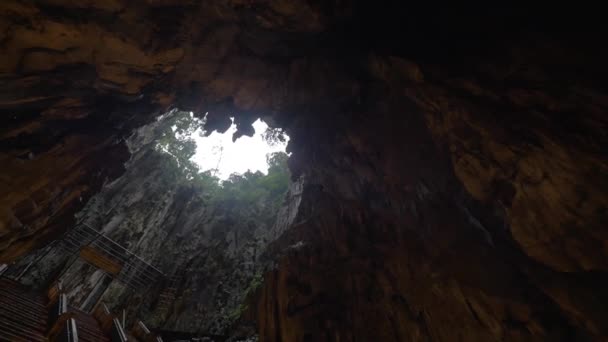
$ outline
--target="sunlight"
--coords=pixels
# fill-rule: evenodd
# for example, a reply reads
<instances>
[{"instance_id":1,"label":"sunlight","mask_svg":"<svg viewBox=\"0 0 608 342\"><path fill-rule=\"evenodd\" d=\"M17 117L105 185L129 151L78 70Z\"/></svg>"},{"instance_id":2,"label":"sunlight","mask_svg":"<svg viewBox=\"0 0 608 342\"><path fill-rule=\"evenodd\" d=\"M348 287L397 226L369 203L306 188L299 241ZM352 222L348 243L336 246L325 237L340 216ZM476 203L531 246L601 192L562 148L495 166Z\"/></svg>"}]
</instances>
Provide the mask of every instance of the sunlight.
<instances>
[{"instance_id":1,"label":"sunlight","mask_svg":"<svg viewBox=\"0 0 608 342\"><path fill-rule=\"evenodd\" d=\"M260 119L252 123L256 133L252 137L242 136L233 143L231 138L236 131L236 125L233 123L229 129L224 133L213 132L207 137L201 136L200 130L196 132L192 136L196 143L196 152L191 160L197 164L202 171L217 169L215 176L223 180L227 179L232 173L243 173L250 169L253 172L260 171L265 174L269 171L266 161L266 155L273 152L284 152L289 138L285 136L286 142L279 142L273 146L269 145L262 135L269 126Z\"/></svg>"}]
</instances>

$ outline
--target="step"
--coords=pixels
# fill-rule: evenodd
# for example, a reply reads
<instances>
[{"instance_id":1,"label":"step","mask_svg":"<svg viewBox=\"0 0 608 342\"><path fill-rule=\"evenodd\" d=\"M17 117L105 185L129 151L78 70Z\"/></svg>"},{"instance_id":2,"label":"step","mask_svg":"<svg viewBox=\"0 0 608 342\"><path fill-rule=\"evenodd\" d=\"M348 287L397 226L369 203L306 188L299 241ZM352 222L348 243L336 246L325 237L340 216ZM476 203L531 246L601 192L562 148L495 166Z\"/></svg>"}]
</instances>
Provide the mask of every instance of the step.
<instances>
[{"instance_id":1,"label":"step","mask_svg":"<svg viewBox=\"0 0 608 342\"><path fill-rule=\"evenodd\" d=\"M94 318L91 314L81 310L75 307L69 306L68 307L68 311L72 312L77 315L84 317L90 318L90 319L94 320Z\"/></svg>"},{"instance_id":2,"label":"step","mask_svg":"<svg viewBox=\"0 0 608 342\"><path fill-rule=\"evenodd\" d=\"M77 319L94 325L98 325L98 323L96 319L90 314L89 314L77 309L70 308L69 311L74 313Z\"/></svg>"},{"instance_id":3,"label":"step","mask_svg":"<svg viewBox=\"0 0 608 342\"><path fill-rule=\"evenodd\" d=\"M47 316L33 316L26 314L20 312L14 308L0 308L0 316L5 317L31 322L37 324L46 325L47 321Z\"/></svg>"},{"instance_id":4,"label":"step","mask_svg":"<svg viewBox=\"0 0 608 342\"><path fill-rule=\"evenodd\" d=\"M90 331L101 331L101 328L97 322L94 323L90 322L84 322L78 319L78 317L76 317L76 324L80 327L82 327Z\"/></svg>"},{"instance_id":5,"label":"step","mask_svg":"<svg viewBox=\"0 0 608 342\"><path fill-rule=\"evenodd\" d=\"M34 311L47 311L47 306L31 302L26 296L20 296L13 293L7 293L0 290L0 298L3 302L12 304L13 305L18 305L21 307L26 307Z\"/></svg>"},{"instance_id":6,"label":"step","mask_svg":"<svg viewBox=\"0 0 608 342\"><path fill-rule=\"evenodd\" d=\"M76 323L77 327L79 336L81 335L101 337L100 338L106 337L104 333L99 329L89 329L82 325L79 325L78 322Z\"/></svg>"},{"instance_id":7,"label":"step","mask_svg":"<svg viewBox=\"0 0 608 342\"><path fill-rule=\"evenodd\" d=\"M46 297L37 293L31 291L27 289L20 285L3 282L0 282L0 290L6 293L13 293L17 295L27 297L30 301L44 305L48 301Z\"/></svg>"},{"instance_id":8,"label":"step","mask_svg":"<svg viewBox=\"0 0 608 342\"><path fill-rule=\"evenodd\" d=\"M18 328L25 329L43 334L46 330L46 321L39 321L37 322L26 320L0 312L0 320L5 323Z\"/></svg>"},{"instance_id":9,"label":"step","mask_svg":"<svg viewBox=\"0 0 608 342\"><path fill-rule=\"evenodd\" d=\"M74 314L74 318L76 322L78 333L79 340L84 341L109 341L109 339L103 332L99 324L95 318L91 315L81 310L75 308L71 308L68 310Z\"/></svg>"},{"instance_id":10,"label":"step","mask_svg":"<svg viewBox=\"0 0 608 342\"><path fill-rule=\"evenodd\" d=\"M0 289L0 298L3 298L7 302L18 303L22 306L27 307L33 310L46 310L46 305L39 302L34 301L26 295L20 295L12 292L8 292L4 289Z\"/></svg>"},{"instance_id":11,"label":"step","mask_svg":"<svg viewBox=\"0 0 608 342\"><path fill-rule=\"evenodd\" d=\"M18 299L4 297L0 295L0 307L15 308L19 310L32 315L37 316L43 315L48 312L48 308L44 306L40 307L36 306L32 306Z\"/></svg>"},{"instance_id":12,"label":"step","mask_svg":"<svg viewBox=\"0 0 608 342\"><path fill-rule=\"evenodd\" d=\"M13 314L18 314L19 316L26 317L29 319L36 321L46 321L48 314L47 312L40 310L32 311L25 308L21 307L15 303L5 302L0 299L0 312L5 312Z\"/></svg>"},{"instance_id":13,"label":"step","mask_svg":"<svg viewBox=\"0 0 608 342\"><path fill-rule=\"evenodd\" d=\"M25 305L21 301L17 300L13 300L6 297L0 296L0 310L5 309L9 310L12 309L19 309L19 310L30 314L34 316L46 316L47 311L46 307L32 307Z\"/></svg>"},{"instance_id":14,"label":"step","mask_svg":"<svg viewBox=\"0 0 608 342\"><path fill-rule=\"evenodd\" d=\"M77 324L77 328L78 336L79 341L88 342L109 342L110 340L108 337L102 334L93 334L87 331L82 329Z\"/></svg>"},{"instance_id":15,"label":"step","mask_svg":"<svg viewBox=\"0 0 608 342\"><path fill-rule=\"evenodd\" d=\"M13 288L17 288L25 292L31 293L35 295L37 295L38 294L32 291L28 288L28 287L13 279L8 278L4 277L0 277L0 286L2 287L9 286Z\"/></svg>"},{"instance_id":16,"label":"step","mask_svg":"<svg viewBox=\"0 0 608 342\"><path fill-rule=\"evenodd\" d=\"M36 299L43 300L46 298L38 293L34 292L22 285L17 283L4 281L0 281L0 289L13 292L24 294L31 297Z\"/></svg>"},{"instance_id":17,"label":"step","mask_svg":"<svg viewBox=\"0 0 608 342\"><path fill-rule=\"evenodd\" d=\"M0 331L0 341L22 342L29 342L30 340L17 335L12 334L7 331Z\"/></svg>"},{"instance_id":18,"label":"step","mask_svg":"<svg viewBox=\"0 0 608 342\"><path fill-rule=\"evenodd\" d=\"M0 320L0 334L6 333L23 338L23 341L45 341L46 339L43 335L37 332L17 327ZM11 341L13 340L8 340Z\"/></svg>"},{"instance_id":19,"label":"step","mask_svg":"<svg viewBox=\"0 0 608 342\"><path fill-rule=\"evenodd\" d=\"M0 289L4 289L4 290L18 293L26 295L37 300L44 301L46 300L46 296L42 295L27 288L19 284L15 284L11 282L0 282Z\"/></svg>"}]
</instances>

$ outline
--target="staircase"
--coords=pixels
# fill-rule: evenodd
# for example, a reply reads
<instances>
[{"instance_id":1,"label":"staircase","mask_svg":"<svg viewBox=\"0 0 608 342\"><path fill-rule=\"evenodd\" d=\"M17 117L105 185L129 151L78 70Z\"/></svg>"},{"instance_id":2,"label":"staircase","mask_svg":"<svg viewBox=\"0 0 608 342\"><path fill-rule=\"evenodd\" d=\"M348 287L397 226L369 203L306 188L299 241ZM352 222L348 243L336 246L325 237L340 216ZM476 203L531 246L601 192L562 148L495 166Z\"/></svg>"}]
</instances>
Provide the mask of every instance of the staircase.
<instances>
[{"instance_id":1,"label":"staircase","mask_svg":"<svg viewBox=\"0 0 608 342\"><path fill-rule=\"evenodd\" d=\"M17 281L35 261L33 261L17 275L7 264L0 264L0 341L20 341L87 342L117 342L136 341L163 341L155 334L150 332L143 323L138 321L131 334L125 332L117 317L113 316L104 304L91 314L68 306L67 299L60 282L51 287L46 295L32 292ZM101 233L83 223L66 234L58 245L73 257L79 256L89 263L103 270L130 288L143 292L153 284L167 278L162 272ZM167 305L174 300L176 289L183 275L171 279L167 293L163 296Z\"/></svg>"},{"instance_id":2,"label":"staircase","mask_svg":"<svg viewBox=\"0 0 608 342\"><path fill-rule=\"evenodd\" d=\"M159 293L159 298L156 309L160 311L167 310L170 305L174 302L177 294L178 287L183 278L179 276L168 277L167 286Z\"/></svg>"},{"instance_id":3,"label":"staircase","mask_svg":"<svg viewBox=\"0 0 608 342\"><path fill-rule=\"evenodd\" d=\"M110 338L103 332L99 323L96 319L89 314L75 308L70 307L69 312L72 313L74 318L76 322L76 326L78 334L78 340L84 342L110 342Z\"/></svg>"},{"instance_id":4,"label":"staircase","mask_svg":"<svg viewBox=\"0 0 608 342\"><path fill-rule=\"evenodd\" d=\"M165 275L159 270L138 256L129 251L99 231L84 223L81 223L68 232L61 241L60 246L70 254L74 254L79 253L84 260L110 274L117 280L134 290L139 291L145 290L152 284L164 279Z\"/></svg>"},{"instance_id":5,"label":"staircase","mask_svg":"<svg viewBox=\"0 0 608 342\"><path fill-rule=\"evenodd\" d=\"M24 286L16 281L2 276L1 271L0 274L0 341L29 342L45 342L49 341L58 342L127 342L127 334L116 317L110 314L104 304L102 315L93 315L67 305L67 298L60 283L53 286L45 296L41 294L30 291ZM148 332L145 342L156 337ZM0 265L0 271L7 268ZM138 341L134 337L128 341Z\"/></svg>"},{"instance_id":6,"label":"staircase","mask_svg":"<svg viewBox=\"0 0 608 342\"><path fill-rule=\"evenodd\" d=\"M95 311L93 315L68 306L68 301L60 282L51 287L46 295L32 292L17 281L34 264L45 256L44 252L40 257L28 264L23 270L0 263L0 341L20 341L85 342L94 342L162 341L156 334L151 333L141 321L133 328L133 335L125 331L117 317L113 316L104 304L102 310ZM90 264L103 270L133 290L143 292L156 282L167 279L162 272L100 232L85 224L80 224L65 234L62 240L58 241L59 247L68 252L71 258L80 257ZM170 289L166 296L169 301L176 296ZM171 288L177 287L177 279L173 279ZM141 338L134 338L136 332Z\"/></svg>"},{"instance_id":7,"label":"staircase","mask_svg":"<svg viewBox=\"0 0 608 342\"><path fill-rule=\"evenodd\" d=\"M163 288L159 294L158 301L155 308L155 311L160 313L161 317L167 314L171 305L174 303L178 293L178 289L183 283L187 275L191 270L184 256L181 255L176 258L174 263L177 267L173 269L172 274L166 276L165 274Z\"/></svg>"},{"instance_id":8,"label":"staircase","mask_svg":"<svg viewBox=\"0 0 608 342\"><path fill-rule=\"evenodd\" d=\"M47 299L45 296L28 291L24 286L12 280L0 276L0 341L47 341L46 335L48 318Z\"/></svg>"}]
</instances>

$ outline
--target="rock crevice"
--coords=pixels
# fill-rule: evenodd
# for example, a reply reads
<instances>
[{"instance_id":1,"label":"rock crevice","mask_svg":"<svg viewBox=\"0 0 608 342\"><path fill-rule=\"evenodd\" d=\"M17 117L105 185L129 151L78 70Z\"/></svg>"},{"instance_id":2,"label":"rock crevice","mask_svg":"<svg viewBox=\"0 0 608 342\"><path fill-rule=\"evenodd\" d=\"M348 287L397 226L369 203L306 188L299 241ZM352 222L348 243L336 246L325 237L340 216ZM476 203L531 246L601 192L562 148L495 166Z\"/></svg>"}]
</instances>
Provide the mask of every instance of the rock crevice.
<instances>
[{"instance_id":1,"label":"rock crevice","mask_svg":"<svg viewBox=\"0 0 608 342\"><path fill-rule=\"evenodd\" d=\"M483 6L416 4L382 5L357 1L206 1L196 4L169 1L112 1L80 2L57 0L30 3L8 0L0 3L0 114L0 163L0 261L10 261L56 238L73 224L73 215L105 184L122 175L129 155L123 141L135 129L175 107L207 117L207 129L225 131L234 115L241 134L248 134L252 120L262 115L289 133L292 175L305 177L298 212L289 211L286 228L268 248L279 257L250 308L263 341L382 340L606 340L606 280L608 201L605 78L607 52L601 42L606 31L596 9L586 6ZM175 204L190 221L206 221L176 191ZM578 26L572 21L587 18Z\"/></svg>"}]
</instances>

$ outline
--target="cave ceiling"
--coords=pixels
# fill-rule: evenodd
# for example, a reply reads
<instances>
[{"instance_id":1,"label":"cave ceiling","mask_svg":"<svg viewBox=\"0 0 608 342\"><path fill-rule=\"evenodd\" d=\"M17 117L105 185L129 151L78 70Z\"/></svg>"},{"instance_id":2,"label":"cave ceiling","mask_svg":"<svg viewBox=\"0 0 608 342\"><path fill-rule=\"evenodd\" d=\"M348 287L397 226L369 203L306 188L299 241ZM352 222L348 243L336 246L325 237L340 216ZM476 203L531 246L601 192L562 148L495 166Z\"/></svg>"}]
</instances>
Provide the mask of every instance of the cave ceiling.
<instances>
[{"instance_id":1,"label":"cave ceiling","mask_svg":"<svg viewBox=\"0 0 608 342\"><path fill-rule=\"evenodd\" d=\"M4 0L0 7L0 259L7 262L58 237L73 224L73 216L104 183L121 175L130 153L123 142L133 129L176 107L207 118L207 129L225 131L233 115L240 134L251 134L251 123L260 116L290 133L290 166L294 178L303 175L310 180L303 203L302 223L285 242L318 240L321 247L283 260L260 300L259 328L266 340L299 340L303 336L340 336L345 340L372 336L363 323L387 333L380 340L404 340L408 330L412 339L519 340L600 339L608 337L605 288L608 268L608 137L605 29L598 10L581 5L563 6L452 5L350 1L260 0L177 1L173 0L22 1ZM291 288L296 266L312 290L337 296L337 305L352 316L346 324L331 310ZM318 262L344 270L366 270L378 277L353 276L352 282L325 276ZM311 307L312 313L283 313L294 306ZM309 335L315 313L327 319ZM372 299L378 292L393 299L386 302ZM385 321L374 313L394 312ZM366 305L351 298L366 298Z\"/></svg>"}]
</instances>

